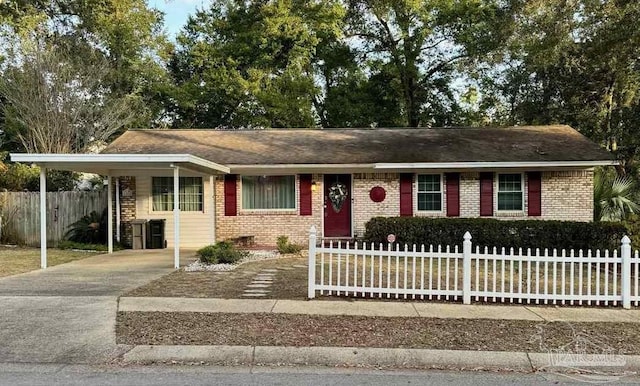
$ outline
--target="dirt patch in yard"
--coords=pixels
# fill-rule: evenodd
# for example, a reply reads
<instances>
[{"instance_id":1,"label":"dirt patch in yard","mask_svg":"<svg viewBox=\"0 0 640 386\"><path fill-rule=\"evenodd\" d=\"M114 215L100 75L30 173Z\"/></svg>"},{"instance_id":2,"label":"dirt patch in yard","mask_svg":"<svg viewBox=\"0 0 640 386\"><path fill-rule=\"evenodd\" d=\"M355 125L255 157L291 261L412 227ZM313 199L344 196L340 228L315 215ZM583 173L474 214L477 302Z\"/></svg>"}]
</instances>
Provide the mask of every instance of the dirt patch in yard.
<instances>
[{"instance_id":1,"label":"dirt patch in yard","mask_svg":"<svg viewBox=\"0 0 640 386\"><path fill-rule=\"evenodd\" d=\"M133 290L123 296L142 297L182 297L205 298L241 298L247 287L259 273L265 270L275 270L273 282L263 299L305 299L307 294L307 277L306 258L298 257L284 257L280 258L244 263L233 271L221 272L206 271L202 272L187 272L183 270L174 272Z\"/></svg>"},{"instance_id":2,"label":"dirt patch in yard","mask_svg":"<svg viewBox=\"0 0 640 386\"><path fill-rule=\"evenodd\" d=\"M515 320L459 319L343 316L268 314L133 312L118 312L116 329L117 343L136 345L240 345L365 347L439 349L494 351L518 351L539 352L577 343L581 337L593 342L593 354L609 348L618 354L640 354L640 331L635 323L575 323L553 322L545 323Z\"/></svg>"}]
</instances>

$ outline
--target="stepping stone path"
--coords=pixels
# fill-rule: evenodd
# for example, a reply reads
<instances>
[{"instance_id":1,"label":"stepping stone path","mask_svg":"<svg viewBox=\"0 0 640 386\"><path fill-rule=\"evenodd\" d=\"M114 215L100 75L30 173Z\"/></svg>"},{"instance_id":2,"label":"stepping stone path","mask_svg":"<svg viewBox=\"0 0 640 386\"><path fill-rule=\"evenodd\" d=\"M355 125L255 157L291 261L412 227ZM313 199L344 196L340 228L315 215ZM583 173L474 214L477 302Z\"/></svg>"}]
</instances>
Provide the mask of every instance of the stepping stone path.
<instances>
[{"instance_id":1,"label":"stepping stone path","mask_svg":"<svg viewBox=\"0 0 640 386\"><path fill-rule=\"evenodd\" d=\"M282 267L278 267L277 269L264 269L256 273L251 283L247 285L241 297L247 297L255 298L266 297L270 293L270 289L273 284L274 277L278 271L286 271L303 268L305 269L309 266L305 264L306 265L294 265Z\"/></svg>"},{"instance_id":2,"label":"stepping stone path","mask_svg":"<svg viewBox=\"0 0 640 386\"><path fill-rule=\"evenodd\" d=\"M276 269L264 269L255 276L251 283L247 285L242 297L265 297L270 292L269 290L273 284L273 280L275 276Z\"/></svg>"}]
</instances>

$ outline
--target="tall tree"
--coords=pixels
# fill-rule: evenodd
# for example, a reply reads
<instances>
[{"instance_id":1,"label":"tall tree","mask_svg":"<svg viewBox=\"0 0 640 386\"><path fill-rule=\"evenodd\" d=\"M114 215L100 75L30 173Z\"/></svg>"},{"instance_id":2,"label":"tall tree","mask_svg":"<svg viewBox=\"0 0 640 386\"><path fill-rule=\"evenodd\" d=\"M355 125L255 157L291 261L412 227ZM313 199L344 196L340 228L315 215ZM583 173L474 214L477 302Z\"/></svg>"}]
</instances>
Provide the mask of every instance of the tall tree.
<instances>
[{"instance_id":1,"label":"tall tree","mask_svg":"<svg viewBox=\"0 0 640 386\"><path fill-rule=\"evenodd\" d=\"M408 0L349 0L348 35L356 39L356 47L374 64L373 71L378 69L397 80L387 84L395 93L400 106L402 126L416 126L444 125L452 123L451 116L457 102L451 88L457 65L470 65L474 60L495 50L502 40L502 33L508 26L509 7L501 8L499 1Z\"/></svg>"},{"instance_id":2,"label":"tall tree","mask_svg":"<svg viewBox=\"0 0 640 386\"><path fill-rule=\"evenodd\" d=\"M178 47L169 67L177 87L169 94L170 111L175 125L191 127L306 127L315 125L315 113L313 109L313 98L318 93L312 65L316 47L323 38L338 34L342 8L334 0L322 0L311 2L301 0L265 1L213 1L209 9L197 12L188 22L178 39Z\"/></svg>"},{"instance_id":3,"label":"tall tree","mask_svg":"<svg viewBox=\"0 0 640 386\"><path fill-rule=\"evenodd\" d=\"M516 34L507 46L510 59L497 86L509 112L508 122L517 124L538 123L566 123L572 125L589 137L603 144L615 154L622 163L617 172L621 175L635 172L640 151L640 113L640 31L634 26L640 18L640 3L634 1L564 0L535 0L521 3L518 10Z\"/></svg>"},{"instance_id":4,"label":"tall tree","mask_svg":"<svg viewBox=\"0 0 640 386\"><path fill-rule=\"evenodd\" d=\"M117 131L134 121L136 109L132 108L139 100L135 95L115 95L104 85L110 69L104 59L97 57L90 63L88 59L80 66L73 59L73 55L62 48L39 43L32 49L23 48L22 55L12 61L13 65L7 67L0 82L0 94L5 102L5 110L6 127L28 152L47 153L74 153L87 151L91 146L104 143Z\"/></svg>"},{"instance_id":5,"label":"tall tree","mask_svg":"<svg viewBox=\"0 0 640 386\"><path fill-rule=\"evenodd\" d=\"M168 80L163 63L163 59L170 46L162 31L163 21L161 13L148 7L145 0L7 0L0 3L0 51L11 57L13 50L21 50L36 41L43 42L71 54L71 59L80 65L86 59L89 67L96 56L102 56L109 64L109 73L101 79L105 88L115 95L126 96L133 93L141 97L145 102L137 113L134 125L145 127L153 125L160 114L162 107L157 100L158 89L165 87ZM19 56L18 51L14 57Z\"/></svg>"}]
</instances>

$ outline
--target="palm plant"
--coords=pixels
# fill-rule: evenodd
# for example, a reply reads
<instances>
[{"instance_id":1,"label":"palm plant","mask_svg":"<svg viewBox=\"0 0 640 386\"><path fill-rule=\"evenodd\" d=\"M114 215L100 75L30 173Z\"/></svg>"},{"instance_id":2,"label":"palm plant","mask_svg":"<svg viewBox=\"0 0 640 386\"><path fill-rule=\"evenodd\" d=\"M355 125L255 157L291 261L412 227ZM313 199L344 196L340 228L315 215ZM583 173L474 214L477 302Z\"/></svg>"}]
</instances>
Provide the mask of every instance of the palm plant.
<instances>
[{"instance_id":1,"label":"palm plant","mask_svg":"<svg viewBox=\"0 0 640 386\"><path fill-rule=\"evenodd\" d=\"M636 185L632 178L625 176L623 177L600 171L594 175L594 221L621 221L626 219L629 215L640 212L640 207L636 189Z\"/></svg>"},{"instance_id":2,"label":"palm plant","mask_svg":"<svg viewBox=\"0 0 640 386\"><path fill-rule=\"evenodd\" d=\"M71 241L82 243L97 244L105 244L107 240L107 214L105 209L101 214L95 211L93 211L87 215L83 216L80 220L70 225L69 231L65 234L65 238Z\"/></svg>"}]
</instances>

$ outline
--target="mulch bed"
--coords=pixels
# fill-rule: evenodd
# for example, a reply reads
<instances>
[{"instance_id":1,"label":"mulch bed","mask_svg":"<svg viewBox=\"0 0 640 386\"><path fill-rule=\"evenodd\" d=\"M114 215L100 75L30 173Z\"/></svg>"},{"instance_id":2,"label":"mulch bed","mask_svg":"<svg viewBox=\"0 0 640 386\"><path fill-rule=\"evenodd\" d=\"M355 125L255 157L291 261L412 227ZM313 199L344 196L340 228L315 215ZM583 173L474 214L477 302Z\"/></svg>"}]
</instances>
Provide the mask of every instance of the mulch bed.
<instances>
[{"instance_id":1,"label":"mulch bed","mask_svg":"<svg viewBox=\"0 0 640 386\"><path fill-rule=\"evenodd\" d=\"M133 312L118 312L116 329L117 343L136 345L232 345L366 347L439 349L494 351L516 351L541 352L574 343L576 336L584 336L595 344L593 353L600 353L608 347L618 354L640 354L640 330L635 323L575 323L553 322L545 323L515 320L410 318L400 317L324 316L314 315L205 313Z\"/></svg>"}]
</instances>

